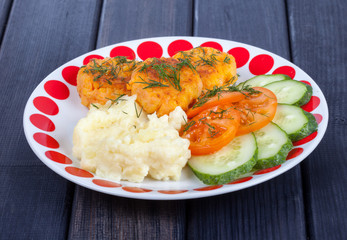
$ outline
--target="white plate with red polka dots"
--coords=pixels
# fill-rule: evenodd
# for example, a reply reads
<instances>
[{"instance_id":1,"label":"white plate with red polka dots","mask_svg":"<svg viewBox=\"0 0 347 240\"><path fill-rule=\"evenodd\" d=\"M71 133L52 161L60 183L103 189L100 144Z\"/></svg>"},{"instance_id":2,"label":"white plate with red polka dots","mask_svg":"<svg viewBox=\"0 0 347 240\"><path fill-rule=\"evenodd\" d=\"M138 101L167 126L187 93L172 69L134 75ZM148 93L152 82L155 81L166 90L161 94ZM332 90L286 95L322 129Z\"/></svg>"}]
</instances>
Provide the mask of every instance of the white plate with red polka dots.
<instances>
[{"instance_id":1,"label":"white plate with red polka dots","mask_svg":"<svg viewBox=\"0 0 347 240\"><path fill-rule=\"evenodd\" d=\"M131 198L161 200L187 199L205 197L227 193L253 186L277 176L287 171L305 159L317 146L321 140L326 130L328 122L328 109L324 95L314 80L298 67L286 60L274 54L262 49L242 43L218 39L194 37L161 37L159 38L141 39L112 45L87 53L61 66L45 78L36 88L30 97L25 108L23 121L25 133L28 143L41 161L54 171L63 177L75 183L93 190L113 195ZM91 58L100 58L119 56L127 56L141 60L151 57L166 57L173 56L177 51L186 50L199 46L210 46L231 54L235 57L240 81L244 81L256 75L264 74L279 73L287 74L294 79L304 81L313 87L313 96L308 104L301 107L313 114L319 123L317 131L304 139L294 143L294 148L289 154L285 163L275 167L254 172L228 184L213 186L205 185L197 179L187 166L183 169L180 181L159 181L146 178L144 183L116 182L101 178L90 172L80 169L79 162L72 154L72 136L73 130L79 119L86 115L87 109L81 104L76 88L76 77L79 67L88 63Z\"/></svg>"}]
</instances>

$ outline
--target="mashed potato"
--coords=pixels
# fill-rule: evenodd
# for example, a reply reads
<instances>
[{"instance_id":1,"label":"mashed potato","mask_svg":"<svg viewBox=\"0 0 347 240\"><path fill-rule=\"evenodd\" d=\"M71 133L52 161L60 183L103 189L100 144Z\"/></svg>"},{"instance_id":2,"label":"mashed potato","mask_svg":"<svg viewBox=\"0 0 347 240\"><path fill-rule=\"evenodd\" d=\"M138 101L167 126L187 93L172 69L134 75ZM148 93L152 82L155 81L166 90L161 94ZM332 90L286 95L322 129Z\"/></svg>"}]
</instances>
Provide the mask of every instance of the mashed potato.
<instances>
[{"instance_id":1,"label":"mashed potato","mask_svg":"<svg viewBox=\"0 0 347 240\"><path fill-rule=\"evenodd\" d=\"M73 152L74 156L81 160L81 168L95 173L99 176L117 181L126 180L133 182L142 182L144 178L148 175L157 180L179 180L182 169L190 158L189 141L180 137L178 131L186 118L185 112L178 106L169 116L167 115L158 118L155 113L147 116L135 102L136 96L124 96L116 103L109 102L104 105L97 105L91 108L87 116L79 121L74 130L73 139Z\"/></svg>"}]
</instances>

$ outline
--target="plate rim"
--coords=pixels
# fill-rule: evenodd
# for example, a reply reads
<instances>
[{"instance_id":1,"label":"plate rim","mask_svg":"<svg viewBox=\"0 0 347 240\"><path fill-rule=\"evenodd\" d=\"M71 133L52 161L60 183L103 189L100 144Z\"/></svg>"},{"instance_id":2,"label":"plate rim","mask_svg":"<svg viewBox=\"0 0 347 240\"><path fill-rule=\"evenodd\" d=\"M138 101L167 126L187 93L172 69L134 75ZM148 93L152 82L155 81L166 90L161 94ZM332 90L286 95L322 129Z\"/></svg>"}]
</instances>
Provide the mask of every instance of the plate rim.
<instances>
[{"instance_id":1,"label":"plate rim","mask_svg":"<svg viewBox=\"0 0 347 240\"><path fill-rule=\"evenodd\" d=\"M329 118L329 111L326 99L322 91L318 85L308 74L295 64L284 58L263 48L240 42L224 39L205 37L183 36L165 36L161 37L155 37L136 39L109 45L87 52L69 61L58 67L45 77L35 88L32 92L26 103L23 115L23 126L26 139L30 147L37 157L49 168L62 177L76 184L95 191L115 196L137 199L150 200L179 200L192 199L215 196L242 190L246 188L252 187L276 177L298 165L312 153L317 147L323 138L327 129ZM261 178L253 179L249 181L238 184L236 189L229 187L223 187L227 184L223 184L221 188L209 191L195 191L189 188L187 192L177 194L159 194L157 189L146 193L134 193L123 191L116 192L106 191L111 188L101 187L89 183L91 181L79 181L81 179L63 171L67 165L61 168L55 167L56 163L52 161L46 161L42 154L35 146L28 131L30 122L28 119L30 115L29 112L29 107L35 95L34 94L49 78L52 74L69 65L76 60L86 58L84 57L109 48L113 48L120 45L126 45L133 42L156 41L168 41L181 40L202 40L200 41L230 42L238 45L263 51L275 57L285 61L293 65L299 70L306 74L312 82L315 89L319 91L322 106L324 111L326 111L326 115L324 115L324 121L320 122L321 128L314 140L305 148L308 149L300 155L300 160L286 164L270 174L264 174ZM94 173L94 179L100 179L115 182L114 181L99 177ZM61 152L58 148L57 152ZM124 187L123 185L117 188ZM43 130L38 131L42 132Z\"/></svg>"}]
</instances>

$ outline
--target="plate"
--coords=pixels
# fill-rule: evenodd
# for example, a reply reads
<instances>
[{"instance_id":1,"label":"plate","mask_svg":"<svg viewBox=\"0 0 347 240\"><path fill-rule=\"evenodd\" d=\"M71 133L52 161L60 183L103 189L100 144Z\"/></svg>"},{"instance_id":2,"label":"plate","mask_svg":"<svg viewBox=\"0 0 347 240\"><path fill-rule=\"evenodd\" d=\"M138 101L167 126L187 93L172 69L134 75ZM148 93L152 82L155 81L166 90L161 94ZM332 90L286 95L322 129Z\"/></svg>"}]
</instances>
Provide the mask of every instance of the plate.
<instances>
[{"instance_id":1,"label":"plate","mask_svg":"<svg viewBox=\"0 0 347 240\"><path fill-rule=\"evenodd\" d=\"M40 160L51 169L66 179L87 188L108 194L130 198L160 200L190 199L217 195L231 192L250 187L273 178L287 171L305 159L317 146L321 140L326 130L328 122L328 110L325 98L321 90L311 77L298 67L281 57L265 50L242 43L220 39L193 37L159 37L130 41L112 45L87 53L61 66L46 77L34 90L27 102L24 113L23 120L25 135L30 146ZM120 55L143 60L149 57L166 57L173 56L177 51L186 50L199 46L209 46L231 54L235 57L239 76L239 83L256 75L276 73L286 74L297 80L303 81L311 85L313 89L313 97L303 108L314 115L319 123L317 131L304 139L294 143L294 148L289 154L286 162L279 166L250 173L235 181L224 185L210 186L205 185L196 178L187 166L183 169L180 181L159 181L146 178L143 183L131 183L126 181L116 182L101 178L92 173L79 168L79 161L72 154L72 136L73 130L78 121L87 114L87 109L81 104L76 88L76 76L79 68L93 58L99 58L112 57Z\"/></svg>"}]
</instances>

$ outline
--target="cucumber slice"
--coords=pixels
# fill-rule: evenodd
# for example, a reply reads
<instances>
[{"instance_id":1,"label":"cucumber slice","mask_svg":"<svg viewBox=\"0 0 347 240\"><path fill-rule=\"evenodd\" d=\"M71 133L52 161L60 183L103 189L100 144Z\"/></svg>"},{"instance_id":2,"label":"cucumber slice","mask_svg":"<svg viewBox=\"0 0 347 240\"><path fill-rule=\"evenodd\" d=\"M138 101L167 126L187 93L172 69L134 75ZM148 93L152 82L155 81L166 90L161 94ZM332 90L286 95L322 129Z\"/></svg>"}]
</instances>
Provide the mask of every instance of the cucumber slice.
<instances>
[{"instance_id":1,"label":"cucumber slice","mask_svg":"<svg viewBox=\"0 0 347 240\"><path fill-rule=\"evenodd\" d=\"M239 84L238 86L241 88L242 88L248 85L251 87L261 87L270 83L279 81L283 80L287 80L292 79L288 76L283 74L273 74L268 75L259 75L252 78L246 81Z\"/></svg>"},{"instance_id":2,"label":"cucumber slice","mask_svg":"<svg viewBox=\"0 0 347 240\"><path fill-rule=\"evenodd\" d=\"M286 132L282 130L279 126L272 122L261 129L254 132L256 139L258 147L258 159L255 168L262 169L276 166L286 161L286 158L290 150L292 149L293 145Z\"/></svg>"},{"instance_id":3,"label":"cucumber slice","mask_svg":"<svg viewBox=\"0 0 347 240\"><path fill-rule=\"evenodd\" d=\"M275 123L288 134L289 138L293 141L297 141L304 138L312 133L317 130L318 126L315 118L312 114L305 111L297 106L285 104L278 104L276 113L273 122Z\"/></svg>"},{"instance_id":4,"label":"cucumber slice","mask_svg":"<svg viewBox=\"0 0 347 240\"><path fill-rule=\"evenodd\" d=\"M265 85L264 88L266 88L270 90L276 95L278 103L290 104L294 105L301 106L307 103L310 99L312 95L312 87L307 84L294 80L282 80Z\"/></svg>"},{"instance_id":5,"label":"cucumber slice","mask_svg":"<svg viewBox=\"0 0 347 240\"><path fill-rule=\"evenodd\" d=\"M194 156L187 162L196 176L204 183L210 185L223 184L228 183L236 179L241 175L250 171L256 163L257 157L257 145L253 132L245 135L234 138L230 143L214 154L201 156Z\"/></svg>"}]
</instances>

